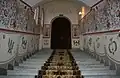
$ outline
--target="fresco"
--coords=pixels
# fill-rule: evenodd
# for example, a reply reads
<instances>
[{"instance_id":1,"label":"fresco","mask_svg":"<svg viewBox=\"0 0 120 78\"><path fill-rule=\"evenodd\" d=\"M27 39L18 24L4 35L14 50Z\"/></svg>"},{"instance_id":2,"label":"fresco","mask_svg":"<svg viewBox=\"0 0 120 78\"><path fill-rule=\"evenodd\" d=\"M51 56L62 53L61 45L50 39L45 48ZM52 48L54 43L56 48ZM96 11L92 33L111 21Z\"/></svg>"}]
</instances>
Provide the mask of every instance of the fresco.
<instances>
[{"instance_id":1,"label":"fresco","mask_svg":"<svg viewBox=\"0 0 120 78\"><path fill-rule=\"evenodd\" d=\"M80 40L76 39L77 40L73 40L73 46L79 46L80 44Z\"/></svg>"},{"instance_id":2,"label":"fresco","mask_svg":"<svg viewBox=\"0 0 120 78\"><path fill-rule=\"evenodd\" d=\"M104 46L104 40L105 42L104 36L100 35L102 36L99 36L95 35L96 39L95 40L95 51L98 55L103 56L105 55Z\"/></svg>"},{"instance_id":3,"label":"fresco","mask_svg":"<svg viewBox=\"0 0 120 78\"><path fill-rule=\"evenodd\" d=\"M50 39L48 38L44 38L43 41L43 48L50 48Z\"/></svg>"},{"instance_id":4,"label":"fresco","mask_svg":"<svg viewBox=\"0 0 120 78\"><path fill-rule=\"evenodd\" d=\"M17 14L16 20L17 18L16 23L19 31L20 30L25 31L34 32L34 30L33 26L35 25L34 14L31 10L31 8L27 6L23 3L20 1L18 1L17 9L18 7L17 11L18 9Z\"/></svg>"},{"instance_id":5,"label":"fresco","mask_svg":"<svg viewBox=\"0 0 120 78\"><path fill-rule=\"evenodd\" d=\"M39 33L37 32L36 32L34 27L36 27L36 24L34 18L34 12L32 12L31 7L30 7L23 3L19 0L0 0L0 29L3 28L8 30L25 31L23 32ZM27 54L29 52L35 52L33 51L38 50L39 46L39 35L28 34L24 33L15 32L11 33L10 31L6 31L4 32L0 31L0 52L1 50L0 55L0 64L7 63L12 60L16 58L15 57L18 53L18 56L22 56Z\"/></svg>"},{"instance_id":6,"label":"fresco","mask_svg":"<svg viewBox=\"0 0 120 78\"><path fill-rule=\"evenodd\" d=\"M77 25L72 25L72 38L79 38L80 33L79 29L80 31L80 26L76 24Z\"/></svg>"},{"instance_id":7,"label":"fresco","mask_svg":"<svg viewBox=\"0 0 120 78\"><path fill-rule=\"evenodd\" d=\"M13 25L14 27L16 17L17 9L16 8L17 4L16 0L0 0L0 28L6 28L8 26Z\"/></svg>"},{"instance_id":8,"label":"fresco","mask_svg":"<svg viewBox=\"0 0 120 78\"><path fill-rule=\"evenodd\" d=\"M89 36L88 38L87 45L90 52L94 52L95 51L94 46L96 45L94 43L95 39L94 41L95 36Z\"/></svg>"},{"instance_id":9,"label":"fresco","mask_svg":"<svg viewBox=\"0 0 120 78\"><path fill-rule=\"evenodd\" d=\"M1 42L0 45L1 45L0 52L1 50L0 55L0 63L4 63L9 61L13 59L14 58L15 58L17 51L18 39L18 35L14 34L12 34L0 33L1 38L0 41ZM5 38L4 39L2 38L4 34Z\"/></svg>"},{"instance_id":10,"label":"fresco","mask_svg":"<svg viewBox=\"0 0 120 78\"><path fill-rule=\"evenodd\" d=\"M19 0L0 0L0 28L4 28L8 29L17 30L25 31L34 32L34 26L36 25L35 22L34 18L34 14L31 9L31 8L27 6L27 5L23 3Z\"/></svg>"},{"instance_id":11,"label":"fresco","mask_svg":"<svg viewBox=\"0 0 120 78\"><path fill-rule=\"evenodd\" d=\"M114 33L114 31L110 32L105 32L103 31L108 31L120 29L120 0L104 0L96 6L92 8L92 10L89 14L84 17L80 23L80 25L82 25L81 30L82 30L83 33L94 33L96 34L91 34L83 35L84 39L84 48L85 50L94 51L100 56L105 56L105 54L110 58L108 59L112 59L115 62L120 63L120 51L119 53L120 49L120 45L119 40L120 42L120 36L119 32L115 31ZM95 33L97 32L104 32L102 33ZM80 44L82 44L81 41Z\"/></svg>"},{"instance_id":12,"label":"fresco","mask_svg":"<svg viewBox=\"0 0 120 78\"><path fill-rule=\"evenodd\" d=\"M84 32L93 32L110 30L119 29L120 27L120 9L119 11L120 7L120 1L118 0L105 0L103 1L93 8L92 7L92 11L81 20L83 21L79 23L83 23L79 25L84 25L85 28L81 30L84 30Z\"/></svg>"},{"instance_id":13,"label":"fresco","mask_svg":"<svg viewBox=\"0 0 120 78\"><path fill-rule=\"evenodd\" d=\"M45 24L47 25L44 25L43 29L43 33L45 38L50 38L51 29L49 28L51 28L49 24Z\"/></svg>"},{"instance_id":14,"label":"fresco","mask_svg":"<svg viewBox=\"0 0 120 78\"><path fill-rule=\"evenodd\" d=\"M119 39L118 34L113 34L111 35L107 35L107 39L105 40L106 44L105 42L106 46L107 54L110 59L111 57L113 61L114 60L118 62L120 62L120 57L119 59L120 52L119 54L120 48L119 49L120 43L117 43L120 41L120 37Z\"/></svg>"},{"instance_id":15,"label":"fresco","mask_svg":"<svg viewBox=\"0 0 120 78\"><path fill-rule=\"evenodd\" d=\"M15 42L11 39L9 37L8 44L8 53L12 54L13 52L13 50Z\"/></svg>"}]
</instances>

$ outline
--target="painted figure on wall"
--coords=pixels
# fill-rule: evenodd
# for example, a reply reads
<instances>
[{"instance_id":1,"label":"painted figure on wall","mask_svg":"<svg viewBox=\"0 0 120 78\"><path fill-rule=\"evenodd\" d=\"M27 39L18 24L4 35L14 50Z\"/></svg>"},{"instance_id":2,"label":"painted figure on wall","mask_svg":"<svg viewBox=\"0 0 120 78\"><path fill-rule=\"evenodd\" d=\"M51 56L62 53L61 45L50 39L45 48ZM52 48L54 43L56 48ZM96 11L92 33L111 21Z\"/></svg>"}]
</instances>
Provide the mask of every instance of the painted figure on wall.
<instances>
[{"instance_id":1,"label":"painted figure on wall","mask_svg":"<svg viewBox=\"0 0 120 78\"><path fill-rule=\"evenodd\" d=\"M79 38L79 25L73 25L72 28L72 33L73 31L72 35L74 36L71 37L75 38Z\"/></svg>"},{"instance_id":2,"label":"painted figure on wall","mask_svg":"<svg viewBox=\"0 0 120 78\"><path fill-rule=\"evenodd\" d=\"M12 54L12 51L14 47L15 42L9 38L8 45L8 53Z\"/></svg>"},{"instance_id":3,"label":"painted figure on wall","mask_svg":"<svg viewBox=\"0 0 120 78\"><path fill-rule=\"evenodd\" d=\"M50 25L45 25L44 28L44 37L45 37L49 38L50 36Z\"/></svg>"}]
</instances>

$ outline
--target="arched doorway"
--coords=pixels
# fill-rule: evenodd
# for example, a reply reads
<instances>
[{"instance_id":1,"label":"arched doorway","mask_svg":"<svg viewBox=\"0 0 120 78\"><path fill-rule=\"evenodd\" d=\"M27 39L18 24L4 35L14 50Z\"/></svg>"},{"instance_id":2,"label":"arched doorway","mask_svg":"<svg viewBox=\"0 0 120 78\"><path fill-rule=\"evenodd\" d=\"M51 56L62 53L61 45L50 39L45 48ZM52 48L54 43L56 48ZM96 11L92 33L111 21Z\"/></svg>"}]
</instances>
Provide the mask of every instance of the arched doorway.
<instances>
[{"instance_id":1,"label":"arched doorway","mask_svg":"<svg viewBox=\"0 0 120 78\"><path fill-rule=\"evenodd\" d=\"M51 49L71 49L72 45L71 47L71 23L68 18L64 17L58 17L54 18L51 24L52 25L51 38Z\"/></svg>"}]
</instances>

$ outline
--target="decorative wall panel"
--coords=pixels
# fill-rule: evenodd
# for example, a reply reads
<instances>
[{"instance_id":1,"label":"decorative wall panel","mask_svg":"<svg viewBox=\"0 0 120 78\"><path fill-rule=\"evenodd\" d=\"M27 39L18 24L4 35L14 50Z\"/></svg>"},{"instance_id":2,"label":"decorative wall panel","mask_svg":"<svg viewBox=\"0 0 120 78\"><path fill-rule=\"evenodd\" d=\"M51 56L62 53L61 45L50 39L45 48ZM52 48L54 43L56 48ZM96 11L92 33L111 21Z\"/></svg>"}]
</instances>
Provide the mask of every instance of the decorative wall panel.
<instances>
[{"instance_id":1,"label":"decorative wall panel","mask_svg":"<svg viewBox=\"0 0 120 78\"><path fill-rule=\"evenodd\" d=\"M0 28L6 28L8 26L15 26L15 23L17 22L15 22L17 14L17 4L16 0L0 0Z\"/></svg>"},{"instance_id":2,"label":"decorative wall panel","mask_svg":"<svg viewBox=\"0 0 120 78\"><path fill-rule=\"evenodd\" d=\"M120 49L119 46L120 48L120 42L119 44L120 38L119 39L118 34L113 34L111 35L106 35L107 39L106 37L105 42L106 47L104 48L106 48L106 52L109 58L110 58L115 61L120 63L120 56L119 58L120 54L120 51L119 53Z\"/></svg>"},{"instance_id":3,"label":"decorative wall panel","mask_svg":"<svg viewBox=\"0 0 120 78\"><path fill-rule=\"evenodd\" d=\"M98 55L103 56L105 55L104 46L105 41L104 43L105 39L104 41L104 35L99 36L97 35L93 36L95 37L95 43L94 41L95 47L94 46L95 50L95 51Z\"/></svg>"},{"instance_id":4,"label":"decorative wall panel","mask_svg":"<svg viewBox=\"0 0 120 78\"><path fill-rule=\"evenodd\" d=\"M44 38L43 41L43 48L50 48L50 38Z\"/></svg>"},{"instance_id":5,"label":"decorative wall panel","mask_svg":"<svg viewBox=\"0 0 120 78\"><path fill-rule=\"evenodd\" d=\"M77 25L72 25L72 38L79 38L80 34L80 30L79 32L80 28L80 26L76 24Z\"/></svg>"},{"instance_id":6,"label":"decorative wall panel","mask_svg":"<svg viewBox=\"0 0 120 78\"><path fill-rule=\"evenodd\" d=\"M43 29L43 33L45 38L50 38L51 28L50 24L45 24Z\"/></svg>"},{"instance_id":7,"label":"decorative wall panel","mask_svg":"<svg viewBox=\"0 0 120 78\"><path fill-rule=\"evenodd\" d=\"M95 53L101 56L105 56L105 54L107 55L109 59L113 60L115 62L120 63L120 54L119 50L120 46L120 37L119 39L120 35L119 33L120 25L120 10L119 12L120 6L120 0L103 0L103 1L93 8L91 12L85 17L84 18L82 22L81 21L81 26L83 23L86 30L83 30L85 31L83 32L88 34L84 34L84 39L85 43L84 44L84 48L90 51L91 51L92 48L89 46L92 45L92 41L94 41L95 46L94 49ZM92 18L94 17L94 21ZM93 20L92 22L89 21ZM88 45L86 44L89 43ZM86 22L88 23L85 23ZM93 40L94 39L96 40Z\"/></svg>"},{"instance_id":8,"label":"decorative wall panel","mask_svg":"<svg viewBox=\"0 0 120 78\"><path fill-rule=\"evenodd\" d=\"M28 6L19 0L0 0L0 64L5 63L7 63L15 59L17 57L15 57L16 55L21 56L23 56L29 53L31 53L35 51L36 50L38 50L39 44L39 35L34 33L34 32L39 33L39 32L34 31L34 27L36 27L35 21L34 18L34 14L31 9L32 8Z\"/></svg>"},{"instance_id":9,"label":"decorative wall panel","mask_svg":"<svg viewBox=\"0 0 120 78\"><path fill-rule=\"evenodd\" d=\"M1 53L0 51L0 63L5 63L13 59L14 58L15 58L17 52L18 44L19 44L18 41L19 43L18 39L19 39L18 35L14 34L10 34L0 33L1 38L0 43L1 47L0 48ZM4 34L5 38L4 39L2 38Z\"/></svg>"}]
</instances>

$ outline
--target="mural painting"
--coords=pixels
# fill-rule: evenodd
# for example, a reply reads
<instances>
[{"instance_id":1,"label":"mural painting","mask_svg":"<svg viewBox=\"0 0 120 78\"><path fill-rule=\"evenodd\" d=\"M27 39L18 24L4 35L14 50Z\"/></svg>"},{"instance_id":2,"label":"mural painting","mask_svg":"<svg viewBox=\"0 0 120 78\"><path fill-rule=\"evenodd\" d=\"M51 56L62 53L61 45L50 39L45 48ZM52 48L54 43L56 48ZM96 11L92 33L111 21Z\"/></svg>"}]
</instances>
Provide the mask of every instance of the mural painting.
<instances>
[{"instance_id":1,"label":"mural painting","mask_svg":"<svg viewBox=\"0 0 120 78\"><path fill-rule=\"evenodd\" d=\"M23 49L26 49L27 45L27 39L26 41L24 37L22 37L22 44L21 45Z\"/></svg>"},{"instance_id":2,"label":"mural painting","mask_svg":"<svg viewBox=\"0 0 120 78\"><path fill-rule=\"evenodd\" d=\"M12 54L14 45L15 42L9 38L8 45L8 53Z\"/></svg>"},{"instance_id":3,"label":"mural painting","mask_svg":"<svg viewBox=\"0 0 120 78\"><path fill-rule=\"evenodd\" d=\"M14 30L12 31L16 30L28 32L33 32L31 33L35 32L37 33L34 29L34 27L36 27L35 21L33 17L34 17L34 13L32 12L31 8L19 0L0 0L0 28L4 28L8 30ZM0 35L0 63L6 63L14 59L15 59L16 54L18 54L18 56L22 56L26 53L27 53L29 48L28 47L28 42L31 47L32 43L34 46L36 43L39 44L39 39L37 42L36 40L36 36L34 35L29 35L22 33L22 34L18 32L19 33L13 33L15 32L11 33L10 31L2 32L1 30ZM33 52L34 49L35 52L35 48L32 48L32 50L29 52ZM33 41L31 44L31 37L33 37ZM36 45L37 47L40 45Z\"/></svg>"},{"instance_id":4,"label":"mural painting","mask_svg":"<svg viewBox=\"0 0 120 78\"><path fill-rule=\"evenodd\" d=\"M17 4L16 0L1 0L0 3L0 26L1 28L5 28L9 25L13 25L15 22L16 14L17 13L16 10L17 12L16 8Z\"/></svg>"},{"instance_id":5,"label":"mural painting","mask_svg":"<svg viewBox=\"0 0 120 78\"><path fill-rule=\"evenodd\" d=\"M26 42L28 35L20 35L20 37L19 41L20 39L19 43L20 41L19 46L18 53L19 51L18 55L19 53L19 56L24 56L22 55L26 54L27 50L27 40Z\"/></svg>"},{"instance_id":6,"label":"mural painting","mask_svg":"<svg viewBox=\"0 0 120 78\"><path fill-rule=\"evenodd\" d=\"M15 58L17 51L17 46L19 41L18 40L18 36L16 34L12 34L0 33L0 51L1 49L0 56L0 63L4 63L9 61Z\"/></svg>"},{"instance_id":7,"label":"mural painting","mask_svg":"<svg viewBox=\"0 0 120 78\"><path fill-rule=\"evenodd\" d=\"M100 35L102 36L97 36L96 34L95 38L96 36L95 43L95 51L98 55L103 56L105 55L104 48L104 36Z\"/></svg>"},{"instance_id":8,"label":"mural painting","mask_svg":"<svg viewBox=\"0 0 120 78\"><path fill-rule=\"evenodd\" d=\"M75 46L79 46L80 44L80 40L73 40L73 45Z\"/></svg>"},{"instance_id":9,"label":"mural painting","mask_svg":"<svg viewBox=\"0 0 120 78\"><path fill-rule=\"evenodd\" d=\"M120 51L119 53L120 50L119 45L120 47L120 43L117 43L120 41L120 37L119 39L118 34L115 34L111 35L107 35L107 39L105 40L106 44L105 42L106 48L107 56L113 60L117 62L120 62L120 57L119 59Z\"/></svg>"},{"instance_id":10,"label":"mural painting","mask_svg":"<svg viewBox=\"0 0 120 78\"><path fill-rule=\"evenodd\" d=\"M48 24L44 25L43 32L44 32L43 35L44 33L44 38L50 38L50 31L51 33L50 28L51 28L49 24L47 25Z\"/></svg>"},{"instance_id":11,"label":"mural painting","mask_svg":"<svg viewBox=\"0 0 120 78\"><path fill-rule=\"evenodd\" d=\"M113 38L110 38L109 42L110 40L110 42L108 46L108 49L110 53L114 55L117 50L117 45L116 41L113 40Z\"/></svg>"},{"instance_id":12,"label":"mural painting","mask_svg":"<svg viewBox=\"0 0 120 78\"><path fill-rule=\"evenodd\" d=\"M95 43L94 45L95 40L95 36L88 36L87 39L87 46L86 44L87 49L91 52L94 52L95 48L94 50Z\"/></svg>"},{"instance_id":13,"label":"mural painting","mask_svg":"<svg viewBox=\"0 0 120 78\"><path fill-rule=\"evenodd\" d=\"M79 38L80 34L80 30L79 32L80 29L80 26L78 25L73 25L72 28L72 38Z\"/></svg>"},{"instance_id":14,"label":"mural painting","mask_svg":"<svg viewBox=\"0 0 120 78\"><path fill-rule=\"evenodd\" d=\"M44 40L44 45L49 45L49 40L45 39L47 40Z\"/></svg>"}]
</instances>

